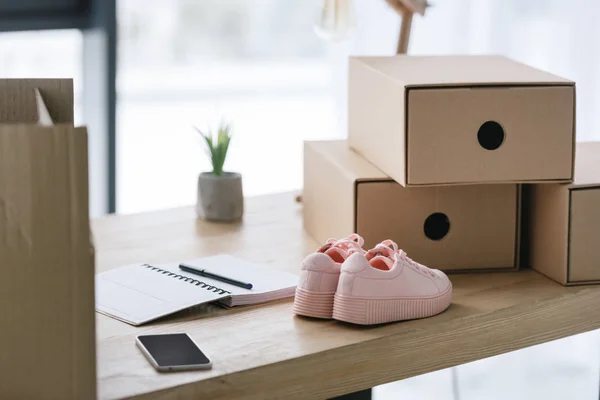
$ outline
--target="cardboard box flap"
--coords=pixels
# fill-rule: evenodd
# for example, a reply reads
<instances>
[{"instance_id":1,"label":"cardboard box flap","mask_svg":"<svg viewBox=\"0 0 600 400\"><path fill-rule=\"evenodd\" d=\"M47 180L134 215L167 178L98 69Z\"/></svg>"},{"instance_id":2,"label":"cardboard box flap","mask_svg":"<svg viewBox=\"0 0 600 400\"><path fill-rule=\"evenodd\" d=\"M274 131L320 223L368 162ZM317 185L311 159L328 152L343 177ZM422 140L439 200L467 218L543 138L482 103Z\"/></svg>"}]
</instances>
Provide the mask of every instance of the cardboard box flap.
<instances>
[{"instance_id":1,"label":"cardboard box flap","mask_svg":"<svg viewBox=\"0 0 600 400\"><path fill-rule=\"evenodd\" d=\"M568 186L570 188L579 188L600 186L600 142L581 142L576 144L575 169L575 173L574 182Z\"/></svg>"},{"instance_id":2,"label":"cardboard box flap","mask_svg":"<svg viewBox=\"0 0 600 400\"><path fill-rule=\"evenodd\" d=\"M544 85L556 85L573 86L574 82L535 68L514 61L506 57L490 55L482 56L414 56L399 55L392 57L365 56L351 57L361 61L365 64L407 87L423 87L468 86L525 85L537 86Z\"/></svg>"},{"instance_id":3,"label":"cardboard box flap","mask_svg":"<svg viewBox=\"0 0 600 400\"><path fill-rule=\"evenodd\" d=\"M326 141L306 142L306 145L311 147L315 151L327 157L333 163L337 165L342 173L348 178L354 181L367 181L390 180L392 179L385 174L357 153L348 149L345 141L334 140Z\"/></svg>"},{"instance_id":4,"label":"cardboard box flap","mask_svg":"<svg viewBox=\"0 0 600 400\"><path fill-rule=\"evenodd\" d=\"M38 103L35 91L39 90L43 98L46 107L53 122L57 124L64 123L68 123L73 124L74 120L73 79L0 79L0 123L39 123Z\"/></svg>"},{"instance_id":5,"label":"cardboard box flap","mask_svg":"<svg viewBox=\"0 0 600 400\"><path fill-rule=\"evenodd\" d=\"M54 122L48 110L42 95L38 88L35 88L34 91L36 101L38 117L38 124L44 126L53 126Z\"/></svg>"}]
</instances>

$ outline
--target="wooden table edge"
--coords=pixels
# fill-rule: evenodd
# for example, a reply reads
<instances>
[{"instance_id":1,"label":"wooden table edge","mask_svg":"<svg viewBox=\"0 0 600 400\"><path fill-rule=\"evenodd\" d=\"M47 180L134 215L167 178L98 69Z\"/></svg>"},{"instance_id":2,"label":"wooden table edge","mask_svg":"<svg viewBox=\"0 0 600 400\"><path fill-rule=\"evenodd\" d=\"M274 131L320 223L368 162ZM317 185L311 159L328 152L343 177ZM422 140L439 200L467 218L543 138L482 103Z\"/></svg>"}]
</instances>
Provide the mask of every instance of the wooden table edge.
<instances>
[{"instance_id":1,"label":"wooden table edge","mask_svg":"<svg viewBox=\"0 0 600 400\"><path fill-rule=\"evenodd\" d=\"M600 302L600 291L585 289L580 291L460 319L447 321L435 325L404 331L388 336L319 352L297 358L217 377L177 386L150 393L141 394L132 398L157 399L170 399L199 396L214 399L251 399L284 398L289 399L328 398L474 361L600 328L600 308L589 306ZM380 374L382 364L388 366L385 374ZM263 379L269 375L273 379Z\"/></svg>"}]
</instances>

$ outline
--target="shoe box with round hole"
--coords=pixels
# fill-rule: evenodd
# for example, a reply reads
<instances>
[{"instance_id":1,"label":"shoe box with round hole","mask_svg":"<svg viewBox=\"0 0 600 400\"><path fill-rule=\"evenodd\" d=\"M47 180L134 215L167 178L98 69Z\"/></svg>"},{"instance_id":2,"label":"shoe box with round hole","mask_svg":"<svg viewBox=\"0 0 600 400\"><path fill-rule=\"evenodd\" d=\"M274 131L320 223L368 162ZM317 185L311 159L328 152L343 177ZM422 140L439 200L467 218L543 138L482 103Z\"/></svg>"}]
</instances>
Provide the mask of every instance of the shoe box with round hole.
<instances>
[{"instance_id":1,"label":"shoe box with round hole","mask_svg":"<svg viewBox=\"0 0 600 400\"><path fill-rule=\"evenodd\" d=\"M485 183L572 182L575 129L575 86L574 82L499 56L411 56L399 55L387 57L351 57L349 64L348 111L348 131L349 145L385 173L403 186L428 186Z\"/></svg>"},{"instance_id":2,"label":"shoe box with round hole","mask_svg":"<svg viewBox=\"0 0 600 400\"><path fill-rule=\"evenodd\" d=\"M343 238L356 231L365 239L365 248L369 248L386 239L393 239L413 259L427 266L447 271L484 270L513 270L519 267L519 256L521 184L488 184L432 187L403 187L348 147L347 140L329 141L305 142L304 157L303 217L305 231L320 243L324 243L328 238Z\"/></svg>"}]
</instances>

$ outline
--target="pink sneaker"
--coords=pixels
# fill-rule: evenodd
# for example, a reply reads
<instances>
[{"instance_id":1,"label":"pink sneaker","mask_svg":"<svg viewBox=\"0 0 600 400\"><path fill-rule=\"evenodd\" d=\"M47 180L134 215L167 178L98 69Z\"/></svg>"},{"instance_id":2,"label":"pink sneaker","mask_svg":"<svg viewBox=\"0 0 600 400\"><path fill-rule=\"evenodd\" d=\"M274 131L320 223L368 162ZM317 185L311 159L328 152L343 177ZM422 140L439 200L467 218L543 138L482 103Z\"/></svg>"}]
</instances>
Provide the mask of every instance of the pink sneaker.
<instances>
[{"instance_id":1,"label":"pink sneaker","mask_svg":"<svg viewBox=\"0 0 600 400\"><path fill-rule=\"evenodd\" d=\"M333 318L342 321L365 325L428 317L442 312L451 304L452 284L442 271L430 269L408 258L405 252L398 249L397 244L389 240L381 243L365 254L353 254L341 265L341 273L333 306Z\"/></svg>"},{"instance_id":2,"label":"pink sneaker","mask_svg":"<svg viewBox=\"0 0 600 400\"><path fill-rule=\"evenodd\" d=\"M319 318L332 318L334 297L338 284L341 264L353 253L364 253L362 246L365 242L359 235L353 234L347 238L338 240L331 239L314 253L310 254L303 262L299 283L296 289L293 310L295 314Z\"/></svg>"}]
</instances>

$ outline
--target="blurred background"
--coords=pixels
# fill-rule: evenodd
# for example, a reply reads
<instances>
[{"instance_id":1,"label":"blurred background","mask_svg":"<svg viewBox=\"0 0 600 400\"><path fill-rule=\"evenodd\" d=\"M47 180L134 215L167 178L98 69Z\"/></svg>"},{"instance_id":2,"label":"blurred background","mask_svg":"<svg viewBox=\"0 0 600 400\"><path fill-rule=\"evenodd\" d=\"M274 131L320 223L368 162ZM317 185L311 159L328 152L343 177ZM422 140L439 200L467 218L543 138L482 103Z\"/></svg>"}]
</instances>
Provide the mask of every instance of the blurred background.
<instances>
[{"instance_id":1,"label":"blurred background","mask_svg":"<svg viewBox=\"0 0 600 400\"><path fill-rule=\"evenodd\" d=\"M90 126L91 213L94 217L108 212L131 213L192 204L196 201L196 178L210 166L195 127L204 128L223 118L233 123L234 136L225 169L243 173L245 195L249 196L302 189L302 141L310 139L330 139L346 137L346 71L348 55L394 55L399 29L399 16L382 0L354 0L355 28L340 42L324 42L313 30L321 11L323 0L53 0L28 0L19 2L0 0L0 77L74 77L76 93L75 102L76 123ZM408 54L501 54L577 81L577 140L600 140L600 3L596 0L432 0L425 17L415 16ZM571 398L598 399L599 356L597 331L514 353L376 388L375 398L488 399ZM116 16L116 26L110 26L111 13ZM116 70L111 67L116 55Z\"/></svg>"},{"instance_id":2,"label":"blurred background","mask_svg":"<svg viewBox=\"0 0 600 400\"><path fill-rule=\"evenodd\" d=\"M355 27L344 41L330 43L319 38L312 30L321 13L322 0L116 0L117 30L116 43L116 124L114 150L114 211L124 214L195 203L197 173L210 168L194 125L204 129L224 117L233 124L235 134L226 168L244 173L244 193L249 196L302 188L302 140L346 137L346 68L348 55L390 55L395 53L400 17L382 0L354 0ZM409 54L502 54L577 81L577 140L600 140L600 50L597 43L600 33L600 3L594 0L434 0L424 17L414 17ZM77 123L88 123L83 112L84 86L83 69L91 49L84 49L86 29L9 32L0 33L0 77L75 77ZM107 212L106 159L100 138L91 144L92 214L97 215Z\"/></svg>"}]
</instances>

